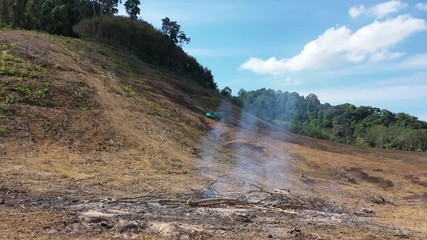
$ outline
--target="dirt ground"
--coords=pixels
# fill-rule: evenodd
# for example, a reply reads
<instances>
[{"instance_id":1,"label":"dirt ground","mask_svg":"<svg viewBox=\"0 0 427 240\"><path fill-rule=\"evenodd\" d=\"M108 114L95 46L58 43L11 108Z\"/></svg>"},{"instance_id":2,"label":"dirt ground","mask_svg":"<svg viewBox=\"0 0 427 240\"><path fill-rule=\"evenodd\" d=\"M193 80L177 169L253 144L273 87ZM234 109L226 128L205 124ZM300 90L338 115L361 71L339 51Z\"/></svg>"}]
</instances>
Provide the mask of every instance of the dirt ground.
<instances>
[{"instance_id":1,"label":"dirt ground","mask_svg":"<svg viewBox=\"0 0 427 240\"><path fill-rule=\"evenodd\" d=\"M35 81L47 84L50 97L37 102L23 101L2 105L1 127L5 132L0 138L0 239L293 239L427 239L427 153L395 151L350 146L317 140L288 133L245 113L228 103L221 103L219 98L184 77L179 77L138 60L130 55L106 46L75 39L59 38L28 32L15 31L0 33L0 42L13 43L16 54L29 61L43 63L48 70L36 78L3 76L2 97L16 96L16 92L9 90L17 83L36 87ZM231 113L219 122L204 117L205 111L214 111L218 109ZM274 195L281 192L293 197L291 201L283 195ZM218 199L229 199L218 204L210 204ZM253 193L264 191L260 196ZM65 88L73 90L67 94Z\"/></svg>"}]
</instances>

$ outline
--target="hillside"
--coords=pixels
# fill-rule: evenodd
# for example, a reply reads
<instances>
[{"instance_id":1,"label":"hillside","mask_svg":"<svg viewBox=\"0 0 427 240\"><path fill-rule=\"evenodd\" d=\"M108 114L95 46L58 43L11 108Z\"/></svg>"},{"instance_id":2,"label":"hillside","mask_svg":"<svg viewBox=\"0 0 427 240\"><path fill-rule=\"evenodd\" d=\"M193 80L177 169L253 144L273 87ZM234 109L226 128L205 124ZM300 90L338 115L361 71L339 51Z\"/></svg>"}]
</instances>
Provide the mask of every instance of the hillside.
<instances>
[{"instance_id":1,"label":"hillside","mask_svg":"<svg viewBox=\"0 0 427 240\"><path fill-rule=\"evenodd\" d=\"M52 238L103 239L200 239L213 238L242 239L397 239L404 238L427 239L427 153L385 150L343 145L296 135L282 130L245 112L220 98L216 92L208 90L192 79L144 62L133 55L104 44L25 31L0 32L0 118L0 239ZM226 111L227 115L220 123L205 117L206 111ZM219 195L224 200L219 204L214 204Z\"/></svg>"}]
</instances>

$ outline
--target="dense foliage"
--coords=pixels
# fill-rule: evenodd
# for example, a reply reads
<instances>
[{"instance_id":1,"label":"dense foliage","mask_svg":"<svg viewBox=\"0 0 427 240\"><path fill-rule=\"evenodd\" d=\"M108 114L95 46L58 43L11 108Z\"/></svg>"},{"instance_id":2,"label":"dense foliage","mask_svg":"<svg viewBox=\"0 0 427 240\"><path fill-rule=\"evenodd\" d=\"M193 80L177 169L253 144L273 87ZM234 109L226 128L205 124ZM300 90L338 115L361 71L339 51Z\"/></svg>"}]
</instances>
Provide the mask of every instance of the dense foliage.
<instances>
[{"instance_id":1,"label":"dense foliage","mask_svg":"<svg viewBox=\"0 0 427 240\"><path fill-rule=\"evenodd\" d=\"M427 122L419 121L416 117L403 113L393 113L387 110L366 106L357 107L349 103L333 106L327 103L321 104L316 95L310 94L305 97L293 92L288 92L276 91L269 89L260 89L255 91L250 91L240 90L234 101L243 106L248 111L264 119L275 123L297 133L317 138L331 140L349 144L356 144L382 148L408 150L427 151Z\"/></svg>"},{"instance_id":2,"label":"dense foliage","mask_svg":"<svg viewBox=\"0 0 427 240\"><path fill-rule=\"evenodd\" d=\"M0 0L0 25L6 25L11 27L45 31L54 34L69 35L73 35L72 26L82 19L93 16L95 9L95 14L98 14L100 8L98 4L93 5L91 1L87 0Z\"/></svg>"},{"instance_id":3,"label":"dense foliage","mask_svg":"<svg viewBox=\"0 0 427 240\"><path fill-rule=\"evenodd\" d=\"M211 71L198 63L196 59L183 51L179 44L191 41L181 30L179 24L170 20L164 27L169 27L167 32L162 32L151 25L141 20L137 20L137 16L140 12L140 0L14 0L0 0L0 26L9 26L13 28L19 28L44 31L55 34L71 36L78 34L83 35L133 51L139 57L151 63L165 67L170 70L188 75L207 88L218 90ZM122 1L130 18L113 16L118 12L117 5Z\"/></svg>"},{"instance_id":4,"label":"dense foliage","mask_svg":"<svg viewBox=\"0 0 427 240\"><path fill-rule=\"evenodd\" d=\"M175 72L189 75L202 85L208 88L216 90L217 86L213 79L211 71L199 64L195 58L189 55L167 35L164 34L159 30L155 28L150 24L141 20L136 20L131 25L131 19L124 17L107 16L103 18L103 30L99 36L99 40L118 46L132 50L138 56L148 62L162 66ZM93 24L91 19L86 19L79 22L74 28L75 32L81 35L91 36Z\"/></svg>"}]
</instances>

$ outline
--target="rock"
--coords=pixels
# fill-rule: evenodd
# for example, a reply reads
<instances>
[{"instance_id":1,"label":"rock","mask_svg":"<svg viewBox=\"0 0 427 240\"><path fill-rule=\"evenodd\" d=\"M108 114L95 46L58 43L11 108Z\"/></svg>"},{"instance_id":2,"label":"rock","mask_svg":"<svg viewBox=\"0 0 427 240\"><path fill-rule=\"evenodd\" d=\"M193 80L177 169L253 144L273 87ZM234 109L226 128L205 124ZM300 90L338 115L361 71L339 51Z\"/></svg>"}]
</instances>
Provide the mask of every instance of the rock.
<instances>
[{"instance_id":1,"label":"rock","mask_svg":"<svg viewBox=\"0 0 427 240\"><path fill-rule=\"evenodd\" d=\"M5 202L4 198L0 198L0 205L5 203Z\"/></svg>"}]
</instances>

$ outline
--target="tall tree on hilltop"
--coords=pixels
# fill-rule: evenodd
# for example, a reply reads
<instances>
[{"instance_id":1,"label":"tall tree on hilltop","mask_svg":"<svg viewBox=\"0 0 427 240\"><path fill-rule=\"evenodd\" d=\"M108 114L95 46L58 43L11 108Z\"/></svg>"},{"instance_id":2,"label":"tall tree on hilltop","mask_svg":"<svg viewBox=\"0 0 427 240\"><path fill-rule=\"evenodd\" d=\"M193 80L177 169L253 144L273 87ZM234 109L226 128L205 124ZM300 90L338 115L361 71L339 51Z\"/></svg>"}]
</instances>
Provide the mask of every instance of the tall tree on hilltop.
<instances>
[{"instance_id":1,"label":"tall tree on hilltop","mask_svg":"<svg viewBox=\"0 0 427 240\"><path fill-rule=\"evenodd\" d=\"M126 11L127 12L129 16L132 20L137 19L137 17L140 13L140 7L139 9L140 1L138 0L126 0L126 2L124 4Z\"/></svg>"},{"instance_id":2,"label":"tall tree on hilltop","mask_svg":"<svg viewBox=\"0 0 427 240\"><path fill-rule=\"evenodd\" d=\"M11 4L12 12L13 25L16 27L23 27L25 23L25 9L27 2L27 0L12 0L10 4Z\"/></svg>"},{"instance_id":3,"label":"tall tree on hilltop","mask_svg":"<svg viewBox=\"0 0 427 240\"><path fill-rule=\"evenodd\" d=\"M92 21L92 37L95 38L95 33L96 29L95 24L96 23L95 19L98 14L97 13L97 7L99 10L99 4L97 0L93 0L91 1L92 5L93 14Z\"/></svg>"},{"instance_id":4,"label":"tall tree on hilltop","mask_svg":"<svg viewBox=\"0 0 427 240\"><path fill-rule=\"evenodd\" d=\"M26 15L27 21L30 23L25 26L31 29L42 29L42 25L41 21L42 17L42 5L44 1L40 0L29 0L26 5Z\"/></svg>"},{"instance_id":5,"label":"tall tree on hilltop","mask_svg":"<svg viewBox=\"0 0 427 240\"><path fill-rule=\"evenodd\" d=\"M228 86L224 87L220 92L220 94L224 97L231 97L232 93L231 87L230 89Z\"/></svg>"},{"instance_id":6,"label":"tall tree on hilltop","mask_svg":"<svg viewBox=\"0 0 427 240\"><path fill-rule=\"evenodd\" d=\"M175 44L179 44L180 46L183 42L184 43L188 44L191 40L192 39L188 38L184 32L180 30L181 26L175 21L171 21L167 16L166 18L162 19L162 32L169 37L169 39Z\"/></svg>"},{"instance_id":7,"label":"tall tree on hilltop","mask_svg":"<svg viewBox=\"0 0 427 240\"><path fill-rule=\"evenodd\" d=\"M64 30L65 31L68 20L66 5L63 4L58 1L54 0L47 0L45 1L44 1L41 7L41 24L48 32L58 34L62 34Z\"/></svg>"},{"instance_id":8,"label":"tall tree on hilltop","mask_svg":"<svg viewBox=\"0 0 427 240\"><path fill-rule=\"evenodd\" d=\"M98 40L100 35L102 31L102 16L105 15L113 15L117 13L118 11L117 7L119 3L123 2L120 0L94 0L93 3L94 18L96 15L96 11L95 4L99 4L98 5L100 8L99 14L99 18L98 31L95 37L96 40Z\"/></svg>"},{"instance_id":9,"label":"tall tree on hilltop","mask_svg":"<svg viewBox=\"0 0 427 240\"><path fill-rule=\"evenodd\" d=\"M10 11L10 5L8 0L0 0L0 23L9 24L10 24L10 18L11 20Z\"/></svg>"},{"instance_id":10,"label":"tall tree on hilltop","mask_svg":"<svg viewBox=\"0 0 427 240\"><path fill-rule=\"evenodd\" d=\"M124 4L126 11L131 19L132 34L134 32L133 27L134 22L133 21L138 18L137 17L140 13L140 7L139 9L140 1L138 0L126 0L125 4Z\"/></svg>"}]
</instances>

